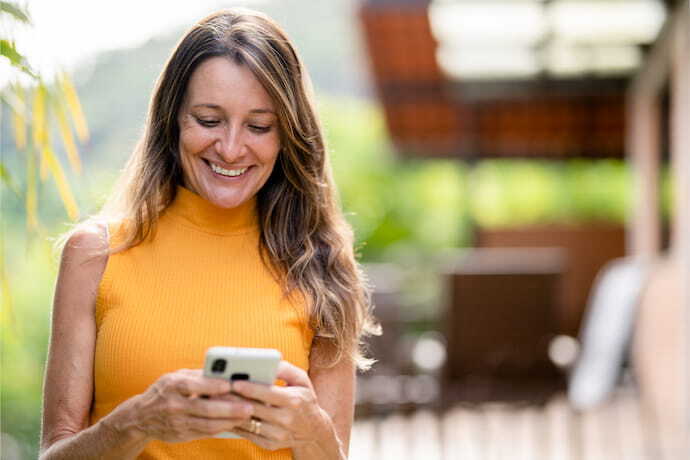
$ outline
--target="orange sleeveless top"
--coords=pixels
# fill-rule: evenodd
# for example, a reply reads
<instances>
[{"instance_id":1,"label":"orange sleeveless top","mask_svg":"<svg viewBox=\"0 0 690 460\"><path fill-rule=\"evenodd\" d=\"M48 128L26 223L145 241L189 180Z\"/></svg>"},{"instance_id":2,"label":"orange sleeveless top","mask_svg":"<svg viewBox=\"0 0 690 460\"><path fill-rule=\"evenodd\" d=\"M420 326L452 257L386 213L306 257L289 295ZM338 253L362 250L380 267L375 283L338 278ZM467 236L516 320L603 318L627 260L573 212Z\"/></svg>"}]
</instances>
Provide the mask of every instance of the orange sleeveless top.
<instances>
[{"instance_id":1,"label":"orange sleeveless top","mask_svg":"<svg viewBox=\"0 0 690 460\"><path fill-rule=\"evenodd\" d=\"M308 371L313 332L309 326L307 306L286 296L261 259L255 199L231 210L219 208L187 189L179 187L175 200L162 215L154 238L133 248L110 256L100 284L96 304L97 333L94 368L94 399L89 421L94 423L128 398L143 392L163 374L183 368L202 368L206 349L212 346L275 348L281 351L284 359ZM291 450L267 451L246 440L209 438L185 443L150 442L139 459L227 459L280 460L292 458ZM117 227L110 227L110 247L118 243Z\"/></svg>"}]
</instances>

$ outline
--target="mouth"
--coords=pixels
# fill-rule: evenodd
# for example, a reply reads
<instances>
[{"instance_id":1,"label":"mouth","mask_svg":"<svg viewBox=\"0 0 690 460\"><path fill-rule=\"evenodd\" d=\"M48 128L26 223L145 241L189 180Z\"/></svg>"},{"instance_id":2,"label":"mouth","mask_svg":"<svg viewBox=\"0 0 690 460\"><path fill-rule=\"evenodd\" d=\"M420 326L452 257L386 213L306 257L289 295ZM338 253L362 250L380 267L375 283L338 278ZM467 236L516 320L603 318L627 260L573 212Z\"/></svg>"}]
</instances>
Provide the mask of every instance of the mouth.
<instances>
[{"instance_id":1,"label":"mouth","mask_svg":"<svg viewBox=\"0 0 690 460\"><path fill-rule=\"evenodd\" d=\"M216 164L204 159L204 162L208 165L215 175L216 175L228 178L235 178L243 176L251 167L247 167L232 169L226 169L221 167Z\"/></svg>"}]
</instances>

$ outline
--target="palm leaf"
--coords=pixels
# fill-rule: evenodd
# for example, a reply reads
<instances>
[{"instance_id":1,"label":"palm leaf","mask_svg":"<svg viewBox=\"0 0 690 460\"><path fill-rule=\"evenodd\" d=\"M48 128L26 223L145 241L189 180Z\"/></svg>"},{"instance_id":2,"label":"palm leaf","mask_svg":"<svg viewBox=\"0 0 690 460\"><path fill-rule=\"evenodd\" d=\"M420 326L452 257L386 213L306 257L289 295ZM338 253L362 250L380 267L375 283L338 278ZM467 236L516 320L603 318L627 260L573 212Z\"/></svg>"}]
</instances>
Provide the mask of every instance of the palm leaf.
<instances>
[{"instance_id":1,"label":"palm leaf","mask_svg":"<svg viewBox=\"0 0 690 460\"><path fill-rule=\"evenodd\" d=\"M80 141L84 142L84 141L88 140L89 134L88 128L77 93L68 75L62 72L58 77L58 81L74 124L77 135Z\"/></svg>"},{"instance_id":2,"label":"palm leaf","mask_svg":"<svg viewBox=\"0 0 690 460\"><path fill-rule=\"evenodd\" d=\"M5 269L5 257L4 253L0 252L0 306L1 310L0 315L0 328L3 332L2 337L3 341L16 338L16 329L10 285L6 270ZM0 237L0 245L4 247L4 237Z\"/></svg>"},{"instance_id":3,"label":"palm leaf","mask_svg":"<svg viewBox=\"0 0 690 460\"><path fill-rule=\"evenodd\" d=\"M26 209L27 227L28 230L36 230L39 226L37 200L36 168L36 160L34 151L30 149L27 153L26 157L27 159L27 179L26 200L25 205Z\"/></svg>"},{"instance_id":4,"label":"palm leaf","mask_svg":"<svg viewBox=\"0 0 690 460\"><path fill-rule=\"evenodd\" d=\"M65 177L63 169L49 144L42 149L42 157L45 161L52 175L55 180L58 191L66 211L70 219L75 220L79 217L79 213L78 206L75 200L68 182Z\"/></svg>"},{"instance_id":5,"label":"palm leaf","mask_svg":"<svg viewBox=\"0 0 690 460\"><path fill-rule=\"evenodd\" d=\"M49 144L49 134L47 120L46 107L47 89L41 81L34 92L32 128L33 126L33 139L34 147L42 152ZM46 162L46 157L42 154L40 164L40 177L43 182L48 178L48 166Z\"/></svg>"},{"instance_id":6,"label":"palm leaf","mask_svg":"<svg viewBox=\"0 0 690 460\"><path fill-rule=\"evenodd\" d=\"M0 180L11 190L18 196L22 196L15 182L12 178L10 173L3 163L0 161Z\"/></svg>"},{"instance_id":7,"label":"palm leaf","mask_svg":"<svg viewBox=\"0 0 690 460\"><path fill-rule=\"evenodd\" d=\"M68 158L73 170L78 174L81 174L81 163L78 151L63 107L59 101L55 99L54 108L54 112L58 122L58 126Z\"/></svg>"},{"instance_id":8,"label":"palm leaf","mask_svg":"<svg viewBox=\"0 0 690 460\"><path fill-rule=\"evenodd\" d=\"M0 56L3 56L9 60L11 65L32 77L37 78L36 74L31 69L26 59L16 48L14 42L3 38L0 41Z\"/></svg>"},{"instance_id":9,"label":"palm leaf","mask_svg":"<svg viewBox=\"0 0 690 460\"><path fill-rule=\"evenodd\" d=\"M15 144L18 150L22 150L26 148L27 141L26 134L27 130L25 108L25 96L23 88L17 84L14 89L16 103L12 107L12 114L15 142Z\"/></svg>"},{"instance_id":10,"label":"palm leaf","mask_svg":"<svg viewBox=\"0 0 690 460\"><path fill-rule=\"evenodd\" d=\"M8 14L13 17L17 21L26 24L30 24L31 22L28 12L24 9L14 3L6 1L0 1L0 13L4 14Z\"/></svg>"},{"instance_id":11,"label":"palm leaf","mask_svg":"<svg viewBox=\"0 0 690 460\"><path fill-rule=\"evenodd\" d=\"M33 140L35 147L40 148L46 144L48 135L47 130L46 107L46 90L45 85L41 82L36 88L34 93L32 114Z\"/></svg>"},{"instance_id":12,"label":"palm leaf","mask_svg":"<svg viewBox=\"0 0 690 460\"><path fill-rule=\"evenodd\" d=\"M0 55L1 55L8 59L13 66L18 67L25 64L25 59L23 55L17 51L15 43L7 39L3 38L0 41Z\"/></svg>"}]
</instances>

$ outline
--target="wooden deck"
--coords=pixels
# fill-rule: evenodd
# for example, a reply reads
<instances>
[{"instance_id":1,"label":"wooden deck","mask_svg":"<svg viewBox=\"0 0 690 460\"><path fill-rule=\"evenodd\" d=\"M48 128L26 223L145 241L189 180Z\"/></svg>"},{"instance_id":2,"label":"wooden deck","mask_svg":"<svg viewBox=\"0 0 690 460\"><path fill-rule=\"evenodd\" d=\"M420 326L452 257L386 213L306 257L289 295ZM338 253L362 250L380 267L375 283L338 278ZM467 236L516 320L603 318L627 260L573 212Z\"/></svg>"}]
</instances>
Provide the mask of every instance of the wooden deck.
<instances>
[{"instance_id":1,"label":"wooden deck","mask_svg":"<svg viewBox=\"0 0 690 460\"><path fill-rule=\"evenodd\" d=\"M622 388L605 406L588 412L579 412L572 409L563 395L555 396L544 406L521 406L491 403L470 407L457 405L441 413L422 409L409 415L393 414L385 417L357 420L353 428L350 452L351 460L561 460L690 460L688 453L683 456L665 431L642 413L634 390Z\"/></svg>"}]
</instances>

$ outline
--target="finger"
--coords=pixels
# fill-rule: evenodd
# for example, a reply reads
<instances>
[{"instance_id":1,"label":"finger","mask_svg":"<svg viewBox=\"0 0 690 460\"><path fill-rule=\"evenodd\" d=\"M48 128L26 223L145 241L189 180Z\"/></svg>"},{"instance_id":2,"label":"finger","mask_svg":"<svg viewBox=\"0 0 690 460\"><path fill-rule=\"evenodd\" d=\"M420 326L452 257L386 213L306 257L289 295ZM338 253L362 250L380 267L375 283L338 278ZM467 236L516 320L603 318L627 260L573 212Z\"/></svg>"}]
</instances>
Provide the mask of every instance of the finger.
<instances>
[{"instance_id":1,"label":"finger","mask_svg":"<svg viewBox=\"0 0 690 460\"><path fill-rule=\"evenodd\" d=\"M294 415L292 411L288 409L274 405L267 405L262 402L246 399L247 402L252 405L252 416L263 421L265 421L278 426L289 428L294 420Z\"/></svg>"},{"instance_id":2,"label":"finger","mask_svg":"<svg viewBox=\"0 0 690 460\"><path fill-rule=\"evenodd\" d=\"M276 386L246 381L240 381L232 383L232 391L246 398L262 402L266 404L282 407L289 404L290 397L285 388Z\"/></svg>"},{"instance_id":3,"label":"finger","mask_svg":"<svg viewBox=\"0 0 690 460\"><path fill-rule=\"evenodd\" d=\"M214 396L230 392L230 383L224 380L207 378L199 374L187 372L177 372L166 376L164 383L165 388L176 392L184 396L207 395Z\"/></svg>"},{"instance_id":4,"label":"finger","mask_svg":"<svg viewBox=\"0 0 690 460\"><path fill-rule=\"evenodd\" d=\"M187 425L190 432L202 436L212 436L222 432L232 431L243 422L243 420L235 419L216 419L190 416L187 419Z\"/></svg>"},{"instance_id":5,"label":"finger","mask_svg":"<svg viewBox=\"0 0 690 460\"><path fill-rule=\"evenodd\" d=\"M196 398L192 399L187 399L188 413L194 416L209 418L236 419L249 419L254 412L253 405L248 402L232 401L210 400Z\"/></svg>"},{"instance_id":6,"label":"finger","mask_svg":"<svg viewBox=\"0 0 690 460\"><path fill-rule=\"evenodd\" d=\"M212 400L220 401L241 402L245 402L249 401L245 398L241 396L231 393L226 393L228 394L224 394L218 395L213 397Z\"/></svg>"},{"instance_id":7,"label":"finger","mask_svg":"<svg viewBox=\"0 0 690 460\"><path fill-rule=\"evenodd\" d=\"M240 424L235 427L255 435L278 441L287 442L291 438L291 434L283 428L272 424L264 420L256 420L256 422L260 424L258 429L258 433L251 431L252 427L252 421L246 421Z\"/></svg>"},{"instance_id":8,"label":"finger","mask_svg":"<svg viewBox=\"0 0 690 460\"><path fill-rule=\"evenodd\" d=\"M277 378L285 381L288 386L299 386L312 388L312 385L308 375L303 369L292 364L287 361L283 360L279 364L276 376Z\"/></svg>"}]
</instances>

